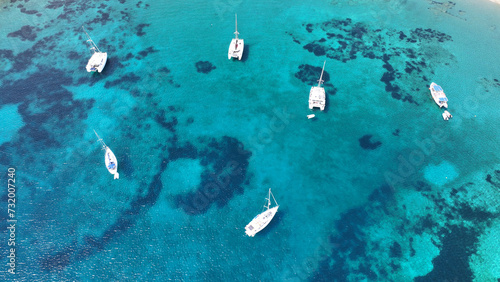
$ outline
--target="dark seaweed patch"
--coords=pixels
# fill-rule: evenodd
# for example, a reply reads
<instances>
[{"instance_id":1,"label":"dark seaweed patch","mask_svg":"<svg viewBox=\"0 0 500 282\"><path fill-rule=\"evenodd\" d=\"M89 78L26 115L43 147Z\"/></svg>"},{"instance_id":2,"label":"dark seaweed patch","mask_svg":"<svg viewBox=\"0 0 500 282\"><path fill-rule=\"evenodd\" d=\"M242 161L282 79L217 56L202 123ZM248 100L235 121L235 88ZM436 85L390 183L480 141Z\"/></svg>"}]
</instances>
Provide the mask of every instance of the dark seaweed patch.
<instances>
[{"instance_id":1,"label":"dark seaweed patch","mask_svg":"<svg viewBox=\"0 0 500 282\"><path fill-rule=\"evenodd\" d=\"M157 70L160 72L164 72L162 73L169 74L171 72L167 67L163 67Z\"/></svg>"},{"instance_id":2,"label":"dark seaweed patch","mask_svg":"<svg viewBox=\"0 0 500 282\"><path fill-rule=\"evenodd\" d=\"M312 26L314 25L310 24L307 24L306 26L306 30L310 33L313 31Z\"/></svg>"},{"instance_id":3,"label":"dark seaweed patch","mask_svg":"<svg viewBox=\"0 0 500 282\"><path fill-rule=\"evenodd\" d=\"M215 139L210 140L206 149L199 151L198 156L201 160L201 164L205 166L205 170L201 176L201 182L196 191L175 196L176 206L183 209L185 213L192 215L204 214L214 203L220 208L226 205L235 194L242 194L243 190L242 186L246 177L246 173L249 162L250 152L243 149L243 146L237 139L225 136L219 142Z\"/></svg>"},{"instance_id":4,"label":"dark seaweed patch","mask_svg":"<svg viewBox=\"0 0 500 282\"><path fill-rule=\"evenodd\" d=\"M208 61L200 61L195 64L197 71L197 72L207 74L216 68L213 64Z\"/></svg>"},{"instance_id":5,"label":"dark seaweed patch","mask_svg":"<svg viewBox=\"0 0 500 282\"><path fill-rule=\"evenodd\" d=\"M311 65L305 64L303 64L299 66L299 70L295 75L295 77L308 84L311 84L318 81L320 77L322 69L322 67L316 67ZM330 81L330 77L327 71L325 70L323 74L323 79L325 84L326 84Z\"/></svg>"},{"instance_id":6,"label":"dark seaweed patch","mask_svg":"<svg viewBox=\"0 0 500 282\"><path fill-rule=\"evenodd\" d=\"M100 23L102 25L106 25L110 20L111 22L114 21L110 18L110 14L100 10L97 12L101 15L93 19L90 23Z\"/></svg>"},{"instance_id":7,"label":"dark seaweed patch","mask_svg":"<svg viewBox=\"0 0 500 282\"><path fill-rule=\"evenodd\" d=\"M125 58L125 62L126 61L134 57L135 56L131 53L128 53Z\"/></svg>"},{"instance_id":8,"label":"dark seaweed patch","mask_svg":"<svg viewBox=\"0 0 500 282\"><path fill-rule=\"evenodd\" d=\"M442 246L439 255L432 260L433 266L433 270L425 276L417 277L413 280L417 282L424 281L454 281L458 279L461 281L472 281L474 277L467 258L476 251L476 245L480 234L476 231L462 226L454 225L450 227L449 232L443 232L444 237L442 241Z\"/></svg>"},{"instance_id":9,"label":"dark seaweed patch","mask_svg":"<svg viewBox=\"0 0 500 282\"><path fill-rule=\"evenodd\" d=\"M72 60L76 60L80 59L81 55L77 52L73 51L69 51L71 52L68 52L68 58Z\"/></svg>"},{"instance_id":10,"label":"dark seaweed patch","mask_svg":"<svg viewBox=\"0 0 500 282\"><path fill-rule=\"evenodd\" d=\"M336 247L331 252L330 257L320 262L319 266L312 278L313 281L332 281L333 278L339 281L346 281L350 272L349 266L347 262L348 258L355 261L366 256L367 243L364 239L365 233L363 229L369 216L363 208L356 208L350 210L341 216L341 218L335 225L338 234L335 236L330 236L330 243ZM370 269L365 265L362 273L372 275Z\"/></svg>"},{"instance_id":11,"label":"dark seaweed patch","mask_svg":"<svg viewBox=\"0 0 500 282\"><path fill-rule=\"evenodd\" d=\"M303 47L303 48L313 53L317 56L322 56L326 55L326 51L327 49L323 46L319 44L311 43L308 44Z\"/></svg>"},{"instance_id":12,"label":"dark seaweed patch","mask_svg":"<svg viewBox=\"0 0 500 282\"><path fill-rule=\"evenodd\" d=\"M410 32L410 36L413 40L418 41L431 41L436 40L439 42L452 41L452 40L451 36L447 35L444 33L434 30L427 28L429 29L416 28Z\"/></svg>"},{"instance_id":13,"label":"dark seaweed patch","mask_svg":"<svg viewBox=\"0 0 500 282\"><path fill-rule=\"evenodd\" d=\"M157 74L158 78L162 80L162 81L166 81L170 84L177 88L181 86L180 85L174 81L170 70L166 67L160 67L162 68L158 69ZM169 106L169 108L171 107L173 106Z\"/></svg>"},{"instance_id":14,"label":"dark seaweed patch","mask_svg":"<svg viewBox=\"0 0 500 282\"><path fill-rule=\"evenodd\" d=\"M39 12L36 10L28 10L25 8L23 8L20 10L22 14L23 13L30 15L32 14L36 14Z\"/></svg>"},{"instance_id":15,"label":"dark seaweed patch","mask_svg":"<svg viewBox=\"0 0 500 282\"><path fill-rule=\"evenodd\" d=\"M176 117L172 117L171 120L172 121L166 121L165 115L165 111L163 110L161 110L155 117L155 121L159 123L162 127L174 133L175 133L175 127L178 123L177 119Z\"/></svg>"},{"instance_id":16,"label":"dark seaweed patch","mask_svg":"<svg viewBox=\"0 0 500 282\"><path fill-rule=\"evenodd\" d=\"M118 85L125 84L132 84L139 81L140 79L141 78L133 73L129 73L124 75L118 79L110 81L107 81L104 86L106 88L110 88Z\"/></svg>"},{"instance_id":17,"label":"dark seaweed patch","mask_svg":"<svg viewBox=\"0 0 500 282\"><path fill-rule=\"evenodd\" d=\"M40 261L40 265L42 270L61 270L65 268L66 266L70 264L74 251L71 247L69 247L51 256L49 256L44 258Z\"/></svg>"},{"instance_id":18,"label":"dark seaweed patch","mask_svg":"<svg viewBox=\"0 0 500 282\"><path fill-rule=\"evenodd\" d=\"M61 31L53 35L43 38L39 40L30 48L24 51L19 53L15 56L13 55L12 51L6 50L0 50L0 55L4 58L8 59L13 62L13 65L9 72L19 72L24 70L28 67L32 65L32 59L38 56L47 56L51 55L50 51L54 49L57 43L58 39L64 32ZM37 36L35 35L30 35L26 34L26 36Z\"/></svg>"},{"instance_id":19,"label":"dark seaweed patch","mask_svg":"<svg viewBox=\"0 0 500 282\"><path fill-rule=\"evenodd\" d=\"M49 9L57 9L64 6L66 2L67 1L61 0L53 0L55 1L51 1L47 2L50 3L44 7L46 8Z\"/></svg>"},{"instance_id":20,"label":"dark seaweed patch","mask_svg":"<svg viewBox=\"0 0 500 282\"><path fill-rule=\"evenodd\" d=\"M500 188L500 181L498 182L493 180L493 178L491 174L487 174L486 179L487 182L496 187ZM495 178L498 180L500 180L500 170L496 170L495 173Z\"/></svg>"},{"instance_id":21,"label":"dark seaweed patch","mask_svg":"<svg viewBox=\"0 0 500 282\"><path fill-rule=\"evenodd\" d=\"M37 36L35 32L34 33L34 28L33 26L25 25L26 26L22 26L20 30L13 32L8 34L7 37L18 37L23 41L27 40L32 41L34 41L35 40Z\"/></svg>"},{"instance_id":22,"label":"dark seaweed patch","mask_svg":"<svg viewBox=\"0 0 500 282\"><path fill-rule=\"evenodd\" d=\"M459 208L459 213L464 220L477 221L485 221L489 219L494 217L495 215L487 211L476 208L472 208L469 204L462 203Z\"/></svg>"},{"instance_id":23,"label":"dark seaweed patch","mask_svg":"<svg viewBox=\"0 0 500 282\"><path fill-rule=\"evenodd\" d=\"M65 140L65 136L72 135L75 127L80 127L82 120L87 119L87 113L92 107L94 100L73 100L72 93L66 90L63 86L68 85L72 85L72 81L71 77L66 76L64 72L58 69L46 68L48 69L42 69L25 79L10 81L5 81L2 87L2 94L0 98L0 104L20 104L18 110L26 124L18 131L16 140L8 146L20 152L24 152L28 150L43 151L52 148L60 146L60 142ZM27 162L30 167L40 165L49 173L55 168L54 163L46 159L36 159L28 157L22 158L18 156L19 162Z\"/></svg>"},{"instance_id":24,"label":"dark seaweed patch","mask_svg":"<svg viewBox=\"0 0 500 282\"><path fill-rule=\"evenodd\" d=\"M146 24L142 23L144 24L140 24L135 28L136 30L136 35L141 36L145 35L146 33L143 31L145 27L149 27L150 25L151 24Z\"/></svg>"},{"instance_id":25,"label":"dark seaweed patch","mask_svg":"<svg viewBox=\"0 0 500 282\"><path fill-rule=\"evenodd\" d=\"M383 144L379 141L377 141L375 142L371 141L372 135L368 134L360 138L359 139L360 146L364 149L373 150L381 146Z\"/></svg>"},{"instance_id":26,"label":"dark seaweed patch","mask_svg":"<svg viewBox=\"0 0 500 282\"><path fill-rule=\"evenodd\" d=\"M390 199L392 199L393 193L393 191L390 186L389 186L384 185L379 188L376 189L370 194L369 199L372 202L384 202Z\"/></svg>"},{"instance_id":27,"label":"dark seaweed patch","mask_svg":"<svg viewBox=\"0 0 500 282\"><path fill-rule=\"evenodd\" d=\"M406 38L407 37L402 30L401 32L400 30L399 35L399 39L402 40Z\"/></svg>"},{"instance_id":28,"label":"dark seaweed patch","mask_svg":"<svg viewBox=\"0 0 500 282\"><path fill-rule=\"evenodd\" d=\"M155 49L153 49L155 48L151 46L147 48L146 49L139 52L138 51L138 55L139 55L137 59L139 59L139 60L143 58L152 53L155 53L159 51Z\"/></svg>"}]
</instances>

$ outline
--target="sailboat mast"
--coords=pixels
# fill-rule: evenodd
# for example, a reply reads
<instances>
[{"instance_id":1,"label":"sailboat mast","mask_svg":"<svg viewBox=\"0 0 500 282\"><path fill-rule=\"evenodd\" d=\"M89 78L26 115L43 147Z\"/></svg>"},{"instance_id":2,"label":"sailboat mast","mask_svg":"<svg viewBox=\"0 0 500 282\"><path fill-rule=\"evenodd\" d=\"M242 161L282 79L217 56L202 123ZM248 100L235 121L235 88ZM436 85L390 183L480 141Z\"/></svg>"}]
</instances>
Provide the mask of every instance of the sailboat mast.
<instances>
[{"instance_id":1,"label":"sailboat mast","mask_svg":"<svg viewBox=\"0 0 500 282\"><path fill-rule=\"evenodd\" d=\"M104 150L106 147L107 147L103 140L102 141L102 137L101 139L98 134L97 134L95 130L94 129L94 133L95 133L97 137L99 142L100 142L103 147Z\"/></svg>"},{"instance_id":2,"label":"sailboat mast","mask_svg":"<svg viewBox=\"0 0 500 282\"><path fill-rule=\"evenodd\" d=\"M234 35L235 33L235 38L238 39L238 34L239 34L237 30L237 14L235 14L235 31Z\"/></svg>"},{"instance_id":3,"label":"sailboat mast","mask_svg":"<svg viewBox=\"0 0 500 282\"><path fill-rule=\"evenodd\" d=\"M326 61L324 61L324 63L320 78L318 81L319 83L318 82L318 87L320 87L322 82L324 82L322 79L323 74L325 65L326 63Z\"/></svg>"},{"instance_id":4,"label":"sailboat mast","mask_svg":"<svg viewBox=\"0 0 500 282\"><path fill-rule=\"evenodd\" d=\"M95 52L97 49L97 52L101 52L98 48L96 44L93 41L89 35L85 30L83 26L82 27L82 28L84 32L87 36L87 41L91 47L91 51Z\"/></svg>"},{"instance_id":5,"label":"sailboat mast","mask_svg":"<svg viewBox=\"0 0 500 282\"><path fill-rule=\"evenodd\" d=\"M268 210L271 204L270 197L271 199L271 187L269 190L268 199L267 197L268 203L267 208Z\"/></svg>"}]
</instances>

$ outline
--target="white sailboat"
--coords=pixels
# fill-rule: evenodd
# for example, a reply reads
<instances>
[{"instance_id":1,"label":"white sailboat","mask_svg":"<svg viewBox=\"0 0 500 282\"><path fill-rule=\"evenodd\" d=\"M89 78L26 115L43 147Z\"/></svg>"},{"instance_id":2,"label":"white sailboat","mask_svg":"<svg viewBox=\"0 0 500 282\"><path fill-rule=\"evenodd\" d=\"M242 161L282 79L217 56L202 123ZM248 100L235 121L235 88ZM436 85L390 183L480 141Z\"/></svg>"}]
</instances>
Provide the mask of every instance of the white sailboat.
<instances>
[{"instance_id":1,"label":"white sailboat","mask_svg":"<svg viewBox=\"0 0 500 282\"><path fill-rule=\"evenodd\" d=\"M259 232L267 226L271 221L275 215L279 207L279 206L269 188L269 193L267 199L266 197L267 202L264 206L263 211L254 218L245 228L245 232L248 236L253 237ZM270 201L271 195L276 205L274 208L270 208L271 204L271 199Z\"/></svg>"},{"instance_id":2,"label":"white sailboat","mask_svg":"<svg viewBox=\"0 0 500 282\"><path fill-rule=\"evenodd\" d=\"M104 150L105 150L105 163L106 167L110 173L114 175L114 179L118 179L119 177L119 173L117 172L118 164L117 160L114 154L111 150L98 135L94 129L95 133Z\"/></svg>"},{"instance_id":3,"label":"white sailboat","mask_svg":"<svg viewBox=\"0 0 500 282\"><path fill-rule=\"evenodd\" d=\"M244 47L244 41L243 39L239 39L238 36L239 32L237 30L237 16L235 13L235 27L236 31L234 32L235 36L235 38L231 41L228 52L228 59L234 58L238 58L238 60L241 60L242 58Z\"/></svg>"},{"instance_id":4,"label":"white sailboat","mask_svg":"<svg viewBox=\"0 0 500 282\"><path fill-rule=\"evenodd\" d=\"M82 27L83 30L87 36L87 43L89 44L90 50L92 55L88 62L86 66L87 71L90 72L94 72L99 71L97 72L101 73L106 64L107 60L107 53L105 52L101 52L88 34L85 30L83 26Z\"/></svg>"},{"instance_id":5,"label":"white sailboat","mask_svg":"<svg viewBox=\"0 0 500 282\"><path fill-rule=\"evenodd\" d=\"M323 74L326 62L325 60L323 67L320 78L318 81L318 86L313 86L310 91L309 98L309 109L313 109L314 107L318 107L322 111L324 110L326 102L326 97L324 88L320 85L324 82L322 79Z\"/></svg>"}]
</instances>

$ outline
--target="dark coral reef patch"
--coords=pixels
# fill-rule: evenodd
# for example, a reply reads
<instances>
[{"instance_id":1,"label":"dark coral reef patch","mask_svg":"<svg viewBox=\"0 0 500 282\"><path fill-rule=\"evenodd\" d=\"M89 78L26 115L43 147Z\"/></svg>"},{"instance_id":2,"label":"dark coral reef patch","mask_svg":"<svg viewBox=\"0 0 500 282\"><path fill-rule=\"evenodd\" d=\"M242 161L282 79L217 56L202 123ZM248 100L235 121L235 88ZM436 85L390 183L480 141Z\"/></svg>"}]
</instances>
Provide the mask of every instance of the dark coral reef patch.
<instances>
[{"instance_id":1,"label":"dark coral reef patch","mask_svg":"<svg viewBox=\"0 0 500 282\"><path fill-rule=\"evenodd\" d=\"M197 71L197 72L207 74L211 72L213 70L217 68L214 65L208 61L200 61L195 64Z\"/></svg>"},{"instance_id":2,"label":"dark coral reef patch","mask_svg":"<svg viewBox=\"0 0 500 282\"><path fill-rule=\"evenodd\" d=\"M234 195L243 193L243 185L246 178L246 173L249 162L250 152L243 149L243 146L237 139L225 136L220 141L213 138L209 141L207 147L198 152L198 156L201 160L201 164L205 167L205 171L201 174L201 182L196 191L175 196L177 208L181 208L188 214L193 215L205 213L215 203L219 208L225 206Z\"/></svg>"},{"instance_id":3,"label":"dark coral reef patch","mask_svg":"<svg viewBox=\"0 0 500 282\"><path fill-rule=\"evenodd\" d=\"M35 32L34 33L35 28L33 26L25 25L26 26L22 26L20 30L13 32L8 34L7 37L18 37L23 41L27 40L32 41L34 41L35 40L37 36Z\"/></svg>"},{"instance_id":4,"label":"dark coral reef patch","mask_svg":"<svg viewBox=\"0 0 500 282\"><path fill-rule=\"evenodd\" d=\"M295 77L308 84L312 84L317 83L320 77L322 69L322 67L318 67L306 64L303 64L299 66L299 70L295 75ZM330 80L330 76L327 71L324 71L322 80L323 79L324 83L328 83Z\"/></svg>"},{"instance_id":5,"label":"dark coral reef patch","mask_svg":"<svg viewBox=\"0 0 500 282\"><path fill-rule=\"evenodd\" d=\"M362 136L359 140L360 145L363 149L372 150L376 149L382 145L383 144L379 141L372 141L371 139L373 136L369 134Z\"/></svg>"}]
</instances>

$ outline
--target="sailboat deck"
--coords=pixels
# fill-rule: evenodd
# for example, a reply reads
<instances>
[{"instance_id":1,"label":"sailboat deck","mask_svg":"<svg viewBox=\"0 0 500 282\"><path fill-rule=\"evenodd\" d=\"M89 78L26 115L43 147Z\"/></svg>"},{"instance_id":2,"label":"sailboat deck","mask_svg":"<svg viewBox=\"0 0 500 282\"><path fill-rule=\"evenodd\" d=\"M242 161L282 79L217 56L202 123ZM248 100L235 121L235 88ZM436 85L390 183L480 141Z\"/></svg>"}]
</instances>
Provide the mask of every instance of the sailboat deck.
<instances>
[{"instance_id":1,"label":"sailboat deck","mask_svg":"<svg viewBox=\"0 0 500 282\"><path fill-rule=\"evenodd\" d=\"M228 56L230 58L238 58L240 61L242 56L244 47L244 41L245 40L237 38L239 39L233 38L229 47Z\"/></svg>"},{"instance_id":2,"label":"sailboat deck","mask_svg":"<svg viewBox=\"0 0 500 282\"><path fill-rule=\"evenodd\" d=\"M324 88L317 86L313 87L312 87L310 92L309 99L309 108L311 109L315 107L319 108L322 110L324 110L326 97Z\"/></svg>"}]
</instances>

